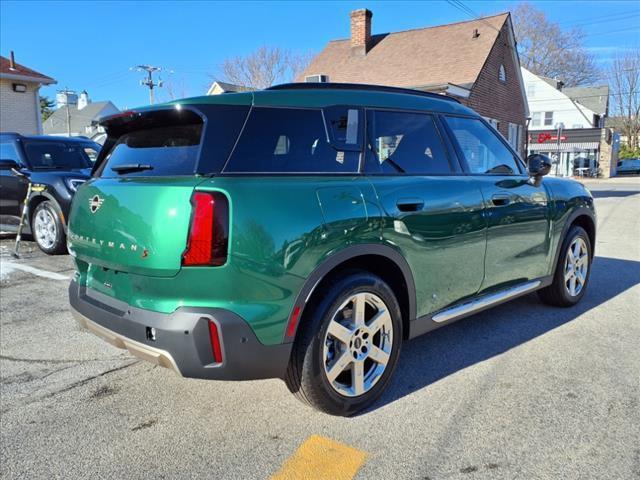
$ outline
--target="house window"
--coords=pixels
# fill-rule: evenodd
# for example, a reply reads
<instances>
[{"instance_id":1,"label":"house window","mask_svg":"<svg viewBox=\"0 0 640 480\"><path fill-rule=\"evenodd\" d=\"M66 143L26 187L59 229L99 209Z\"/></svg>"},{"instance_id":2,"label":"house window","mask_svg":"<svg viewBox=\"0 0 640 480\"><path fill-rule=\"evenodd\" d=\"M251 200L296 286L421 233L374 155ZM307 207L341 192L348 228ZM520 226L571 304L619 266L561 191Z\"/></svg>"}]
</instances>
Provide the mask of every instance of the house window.
<instances>
[{"instance_id":1,"label":"house window","mask_svg":"<svg viewBox=\"0 0 640 480\"><path fill-rule=\"evenodd\" d=\"M533 127L540 126L541 124L541 112L533 112L531 122L531 126Z\"/></svg>"},{"instance_id":2,"label":"house window","mask_svg":"<svg viewBox=\"0 0 640 480\"><path fill-rule=\"evenodd\" d=\"M519 135L518 125L513 123L509 123L508 126L508 141L511 146L517 151L518 151Z\"/></svg>"},{"instance_id":3,"label":"house window","mask_svg":"<svg viewBox=\"0 0 640 480\"><path fill-rule=\"evenodd\" d=\"M553 124L553 112L545 112L544 117L544 125L547 126L552 126Z\"/></svg>"},{"instance_id":4,"label":"house window","mask_svg":"<svg viewBox=\"0 0 640 480\"><path fill-rule=\"evenodd\" d=\"M499 72L499 80L503 82L506 82L506 72L504 66L505 65L500 65Z\"/></svg>"},{"instance_id":5,"label":"house window","mask_svg":"<svg viewBox=\"0 0 640 480\"><path fill-rule=\"evenodd\" d=\"M488 117L483 117L491 126L497 130L498 130L499 125L499 121L495 119Z\"/></svg>"}]
</instances>

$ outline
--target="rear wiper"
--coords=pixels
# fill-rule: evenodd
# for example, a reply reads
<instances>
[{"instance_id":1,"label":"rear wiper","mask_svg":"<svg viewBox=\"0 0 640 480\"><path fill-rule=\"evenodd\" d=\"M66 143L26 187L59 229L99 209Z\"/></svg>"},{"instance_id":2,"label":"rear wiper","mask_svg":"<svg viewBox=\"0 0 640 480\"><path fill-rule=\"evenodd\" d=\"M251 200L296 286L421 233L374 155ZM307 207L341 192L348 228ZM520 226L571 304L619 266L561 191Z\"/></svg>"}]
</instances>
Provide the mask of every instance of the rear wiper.
<instances>
[{"instance_id":1,"label":"rear wiper","mask_svg":"<svg viewBox=\"0 0 640 480\"><path fill-rule=\"evenodd\" d=\"M148 164L123 164L112 167L111 166L111 170L119 174L135 172L147 170L152 170L154 167Z\"/></svg>"}]
</instances>

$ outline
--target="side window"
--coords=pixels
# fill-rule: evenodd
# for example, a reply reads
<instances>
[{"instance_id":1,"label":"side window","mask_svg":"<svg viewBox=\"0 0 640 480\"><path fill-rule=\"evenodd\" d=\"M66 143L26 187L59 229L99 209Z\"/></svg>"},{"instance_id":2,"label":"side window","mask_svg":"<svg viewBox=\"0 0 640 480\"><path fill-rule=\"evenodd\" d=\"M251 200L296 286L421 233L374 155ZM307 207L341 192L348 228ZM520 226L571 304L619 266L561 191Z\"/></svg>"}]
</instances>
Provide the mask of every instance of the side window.
<instances>
[{"instance_id":1,"label":"side window","mask_svg":"<svg viewBox=\"0 0 640 480\"><path fill-rule=\"evenodd\" d=\"M252 110L236 147L226 167L224 172L245 173L353 173L358 171L359 152L336 150L328 141L322 111L315 109L293 109L256 107ZM348 131L348 124L344 127ZM349 140L347 133L345 140Z\"/></svg>"},{"instance_id":2,"label":"side window","mask_svg":"<svg viewBox=\"0 0 640 480\"><path fill-rule=\"evenodd\" d=\"M368 111L368 129L369 149L365 171L369 173L390 173L427 175L432 174L445 174L450 173L451 169L446 152L432 116L427 114L380 111Z\"/></svg>"},{"instance_id":3,"label":"side window","mask_svg":"<svg viewBox=\"0 0 640 480\"><path fill-rule=\"evenodd\" d=\"M505 174L510 175L521 173L513 154L494 133L482 123L479 119L455 117L446 117L446 122L453 132L469 168L472 174Z\"/></svg>"},{"instance_id":4,"label":"side window","mask_svg":"<svg viewBox=\"0 0 640 480\"><path fill-rule=\"evenodd\" d=\"M13 160L20 163L20 159L16 148L13 143L0 143L0 159L5 160Z\"/></svg>"},{"instance_id":5,"label":"side window","mask_svg":"<svg viewBox=\"0 0 640 480\"><path fill-rule=\"evenodd\" d=\"M324 114L331 142L335 148L341 150L360 151L362 140L362 109L342 106L331 106L323 109Z\"/></svg>"}]
</instances>

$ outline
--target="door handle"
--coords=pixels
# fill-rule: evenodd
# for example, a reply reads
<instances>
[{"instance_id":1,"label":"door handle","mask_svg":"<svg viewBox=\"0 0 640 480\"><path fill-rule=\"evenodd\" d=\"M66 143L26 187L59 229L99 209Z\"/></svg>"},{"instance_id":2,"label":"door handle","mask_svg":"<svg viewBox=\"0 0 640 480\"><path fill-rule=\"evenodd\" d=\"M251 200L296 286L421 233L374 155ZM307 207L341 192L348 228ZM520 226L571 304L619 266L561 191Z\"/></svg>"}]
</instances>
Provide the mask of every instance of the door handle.
<instances>
[{"instance_id":1,"label":"door handle","mask_svg":"<svg viewBox=\"0 0 640 480\"><path fill-rule=\"evenodd\" d=\"M508 195L504 194L497 194L492 196L492 203L496 206L505 206L511 203L510 197Z\"/></svg>"},{"instance_id":2,"label":"door handle","mask_svg":"<svg viewBox=\"0 0 640 480\"><path fill-rule=\"evenodd\" d=\"M402 198L397 200L396 205L399 210L405 212L414 212L418 211L422 209L424 205L424 200L419 198Z\"/></svg>"}]
</instances>

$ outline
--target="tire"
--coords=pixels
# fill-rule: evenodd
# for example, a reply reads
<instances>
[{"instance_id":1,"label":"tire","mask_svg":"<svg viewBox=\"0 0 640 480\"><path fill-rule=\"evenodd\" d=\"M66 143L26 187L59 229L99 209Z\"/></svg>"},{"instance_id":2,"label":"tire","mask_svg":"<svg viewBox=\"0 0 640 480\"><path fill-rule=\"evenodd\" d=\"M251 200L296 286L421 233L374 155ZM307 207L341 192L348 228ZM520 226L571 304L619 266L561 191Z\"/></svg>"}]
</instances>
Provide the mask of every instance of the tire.
<instances>
[{"instance_id":1,"label":"tire","mask_svg":"<svg viewBox=\"0 0 640 480\"><path fill-rule=\"evenodd\" d=\"M538 291L541 300L550 305L562 307L569 307L578 303L584 295L589 281L592 263L592 246L588 234L583 228L574 225L570 229L563 242L556 267L552 284ZM572 259L576 256L576 250L579 257L578 263L573 263ZM578 244L578 250L575 249Z\"/></svg>"},{"instance_id":2,"label":"tire","mask_svg":"<svg viewBox=\"0 0 640 480\"><path fill-rule=\"evenodd\" d=\"M388 383L396 366L403 337L400 307L391 288L379 277L360 270L351 270L329 282L315 297L319 301L309 304L297 334L285 380L290 391L301 401L319 410L333 415L350 416L368 407L381 395ZM356 327L354 312L363 311L364 315ZM334 379L329 377L341 371ZM364 305L364 309L357 308Z\"/></svg>"},{"instance_id":3,"label":"tire","mask_svg":"<svg viewBox=\"0 0 640 480\"><path fill-rule=\"evenodd\" d=\"M61 218L60 210L54 202L46 200L38 204L32 216L31 223L31 230L33 239L41 250L48 255L55 255L67 253L66 240L66 236Z\"/></svg>"}]
</instances>

